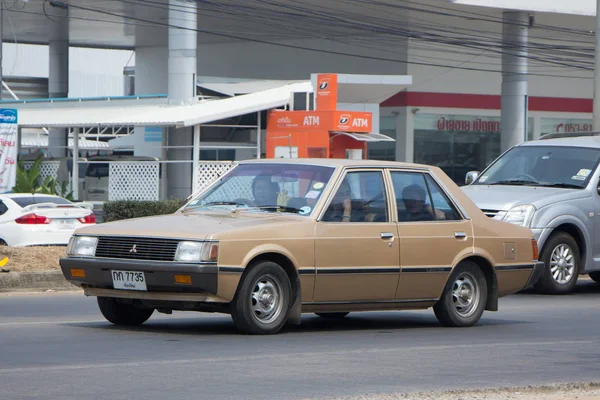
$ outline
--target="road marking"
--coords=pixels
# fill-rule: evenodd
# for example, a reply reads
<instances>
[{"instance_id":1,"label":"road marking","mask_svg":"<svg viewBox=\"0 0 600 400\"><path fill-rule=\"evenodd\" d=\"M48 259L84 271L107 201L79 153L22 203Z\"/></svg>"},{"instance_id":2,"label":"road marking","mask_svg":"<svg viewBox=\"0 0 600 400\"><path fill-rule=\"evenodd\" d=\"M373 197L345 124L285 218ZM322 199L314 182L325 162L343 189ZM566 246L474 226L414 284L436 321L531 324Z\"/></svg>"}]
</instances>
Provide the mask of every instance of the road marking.
<instances>
[{"instance_id":1,"label":"road marking","mask_svg":"<svg viewBox=\"0 0 600 400\"><path fill-rule=\"evenodd\" d=\"M401 347L393 348L344 350L328 352L312 352L281 354L281 353L257 355L201 358L177 360L155 360L147 361L86 364L23 367L17 368L6 368L0 369L0 375L5 376L12 373L58 371L89 369L135 367L154 366L172 366L202 363L219 362L254 361L286 358L291 359L305 358L311 356L324 357L397 352L415 352L460 349L487 348L518 347L539 347L563 345L588 345L600 343L598 340L571 340L567 341L543 341L512 343L487 343L456 345L421 346L411 347Z\"/></svg>"}]
</instances>

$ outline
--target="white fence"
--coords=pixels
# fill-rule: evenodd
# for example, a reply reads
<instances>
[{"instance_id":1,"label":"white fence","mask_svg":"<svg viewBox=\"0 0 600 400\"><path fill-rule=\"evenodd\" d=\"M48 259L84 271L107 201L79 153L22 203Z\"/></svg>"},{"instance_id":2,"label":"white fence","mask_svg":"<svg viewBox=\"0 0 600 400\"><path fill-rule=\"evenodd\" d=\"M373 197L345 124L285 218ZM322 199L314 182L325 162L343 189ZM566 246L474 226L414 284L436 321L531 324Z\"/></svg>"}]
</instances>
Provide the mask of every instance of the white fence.
<instances>
[{"instance_id":1,"label":"white fence","mask_svg":"<svg viewBox=\"0 0 600 400\"><path fill-rule=\"evenodd\" d=\"M199 190L209 185L221 176L236 166L237 166L238 162L234 161L208 161L199 163L196 185L196 190Z\"/></svg>"},{"instance_id":2,"label":"white fence","mask_svg":"<svg viewBox=\"0 0 600 400\"><path fill-rule=\"evenodd\" d=\"M142 200L151 201L160 199L160 166L159 162L151 161L139 161L135 162L109 162L108 201L127 200Z\"/></svg>"},{"instance_id":3,"label":"white fence","mask_svg":"<svg viewBox=\"0 0 600 400\"><path fill-rule=\"evenodd\" d=\"M160 199L160 162L152 161L133 161L129 162L119 161L106 161L109 166L108 187L108 201L125 200L147 200L151 201ZM199 190L207 186L236 166L239 162L233 161L203 161L199 163L196 179L196 189ZM50 161L40 163L40 180L44 181L48 176L58 178L61 161ZM33 161L25 161L23 164L26 170L31 168ZM85 201L82 197L84 193L80 192L80 198ZM84 179L85 175L81 175L79 179Z\"/></svg>"}]
</instances>

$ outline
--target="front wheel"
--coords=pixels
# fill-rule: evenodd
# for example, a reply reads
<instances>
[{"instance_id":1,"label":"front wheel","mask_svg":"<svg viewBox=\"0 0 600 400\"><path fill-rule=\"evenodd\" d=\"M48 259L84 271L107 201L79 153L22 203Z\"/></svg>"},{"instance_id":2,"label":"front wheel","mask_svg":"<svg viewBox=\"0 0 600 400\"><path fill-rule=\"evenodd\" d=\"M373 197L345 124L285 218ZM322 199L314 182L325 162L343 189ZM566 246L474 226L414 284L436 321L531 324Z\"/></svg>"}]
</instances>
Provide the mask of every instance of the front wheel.
<instances>
[{"instance_id":1,"label":"front wheel","mask_svg":"<svg viewBox=\"0 0 600 400\"><path fill-rule=\"evenodd\" d=\"M471 326L477 323L483 314L487 300L488 293L485 276L479 266L474 263L466 260L456 267L446 285L442 296L434 307L434 312L437 318L444 326L455 327L466 327Z\"/></svg>"},{"instance_id":2,"label":"front wheel","mask_svg":"<svg viewBox=\"0 0 600 400\"><path fill-rule=\"evenodd\" d=\"M250 334L273 334L278 332L287 321L291 298L291 286L289 278L280 265L268 261L260 263L253 267L243 279L236 295L231 305L231 314L235 325L242 332Z\"/></svg>"},{"instance_id":3,"label":"front wheel","mask_svg":"<svg viewBox=\"0 0 600 400\"><path fill-rule=\"evenodd\" d=\"M563 232L559 232L552 235L547 241L541 254L540 259L545 265L544 271L538 282L534 285L535 289L542 293L549 294L568 294L575 288L578 278L578 273L580 269L580 251L576 241L571 235Z\"/></svg>"},{"instance_id":4,"label":"front wheel","mask_svg":"<svg viewBox=\"0 0 600 400\"><path fill-rule=\"evenodd\" d=\"M97 300L99 308L104 317L110 322L117 325L133 326L140 325L147 321L153 313L155 309L137 307L131 304L126 304L118 302L115 298L103 297L98 297Z\"/></svg>"}]
</instances>

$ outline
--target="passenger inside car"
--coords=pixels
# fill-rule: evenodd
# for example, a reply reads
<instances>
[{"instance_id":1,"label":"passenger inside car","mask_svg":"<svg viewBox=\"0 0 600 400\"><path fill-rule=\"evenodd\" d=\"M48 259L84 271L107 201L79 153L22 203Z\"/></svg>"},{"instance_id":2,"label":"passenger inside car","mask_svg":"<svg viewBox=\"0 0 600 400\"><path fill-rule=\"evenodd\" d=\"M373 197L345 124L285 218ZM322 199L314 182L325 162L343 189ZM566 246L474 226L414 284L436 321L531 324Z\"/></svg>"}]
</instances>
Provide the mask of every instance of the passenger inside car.
<instances>
[{"instance_id":1,"label":"passenger inside car","mask_svg":"<svg viewBox=\"0 0 600 400\"><path fill-rule=\"evenodd\" d=\"M252 184L252 192L254 197L254 201L256 206L270 206L277 205L278 193L280 189L278 184L271 181L271 176L267 175L257 175Z\"/></svg>"}]
</instances>

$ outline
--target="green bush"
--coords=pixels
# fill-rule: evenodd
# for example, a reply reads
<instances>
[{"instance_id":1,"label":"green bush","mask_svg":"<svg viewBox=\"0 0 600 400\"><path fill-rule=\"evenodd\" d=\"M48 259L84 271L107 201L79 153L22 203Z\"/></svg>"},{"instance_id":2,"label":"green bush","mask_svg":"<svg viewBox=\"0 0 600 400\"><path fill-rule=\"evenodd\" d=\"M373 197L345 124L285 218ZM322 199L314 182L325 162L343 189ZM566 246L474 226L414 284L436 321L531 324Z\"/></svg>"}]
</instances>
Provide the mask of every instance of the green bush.
<instances>
[{"instance_id":1,"label":"green bush","mask_svg":"<svg viewBox=\"0 0 600 400\"><path fill-rule=\"evenodd\" d=\"M103 207L104 213L104 222L158 215L172 214L185 204L185 199L171 199L173 200L155 201L118 201L106 202Z\"/></svg>"}]
</instances>

